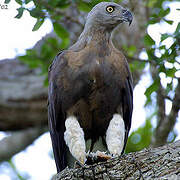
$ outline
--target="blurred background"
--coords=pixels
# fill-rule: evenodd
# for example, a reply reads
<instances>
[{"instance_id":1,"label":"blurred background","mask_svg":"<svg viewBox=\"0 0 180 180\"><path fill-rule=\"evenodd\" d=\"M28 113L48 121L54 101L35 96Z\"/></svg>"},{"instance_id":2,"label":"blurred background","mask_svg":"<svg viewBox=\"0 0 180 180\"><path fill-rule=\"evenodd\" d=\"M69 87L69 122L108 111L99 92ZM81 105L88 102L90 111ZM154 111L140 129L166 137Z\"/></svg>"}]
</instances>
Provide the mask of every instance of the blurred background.
<instances>
[{"instance_id":1,"label":"blurred background","mask_svg":"<svg viewBox=\"0 0 180 180\"><path fill-rule=\"evenodd\" d=\"M47 77L48 67L57 53L75 42L82 31L87 14L93 6L102 1L99 0L4 0L0 0L0 179L5 180L48 180L56 173L56 169L52 151L50 137L48 132L47 109ZM113 0L132 11L134 18L131 27L124 23L117 27L113 33L113 41L115 46L122 51L127 58L133 75L134 83L134 107L131 132L126 149L126 153L134 151L138 151L144 148L155 147L180 139L180 32L180 0Z\"/></svg>"}]
</instances>

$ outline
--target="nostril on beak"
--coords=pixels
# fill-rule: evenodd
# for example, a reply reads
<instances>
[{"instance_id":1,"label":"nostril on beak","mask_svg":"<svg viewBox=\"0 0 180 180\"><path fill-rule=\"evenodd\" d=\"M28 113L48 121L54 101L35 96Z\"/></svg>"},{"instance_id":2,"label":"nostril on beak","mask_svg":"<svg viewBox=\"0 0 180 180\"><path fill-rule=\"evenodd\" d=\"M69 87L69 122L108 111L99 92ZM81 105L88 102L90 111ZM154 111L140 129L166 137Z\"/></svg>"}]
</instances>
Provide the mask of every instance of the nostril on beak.
<instances>
[{"instance_id":1,"label":"nostril on beak","mask_svg":"<svg viewBox=\"0 0 180 180\"><path fill-rule=\"evenodd\" d=\"M124 15L127 11L127 9L123 9L122 12Z\"/></svg>"}]
</instances>

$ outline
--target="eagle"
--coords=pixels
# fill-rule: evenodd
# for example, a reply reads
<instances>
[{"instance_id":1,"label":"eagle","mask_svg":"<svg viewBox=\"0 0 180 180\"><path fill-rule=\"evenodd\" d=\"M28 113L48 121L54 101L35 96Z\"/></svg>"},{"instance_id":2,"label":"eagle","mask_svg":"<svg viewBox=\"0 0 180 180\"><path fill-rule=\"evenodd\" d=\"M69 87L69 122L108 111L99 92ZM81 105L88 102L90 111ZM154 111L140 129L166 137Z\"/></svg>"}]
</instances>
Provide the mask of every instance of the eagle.
<instances>
[{"instance_id":1,"label":"eagle","mask_svg":"<svg viewBox=\"0 0 180 180\"><path fill-rule=\"evenodd\" d=\"M131 124L131 120L133 108L133 91L132 78L126 58L120 51L115 48L111 40L111 36L113 29L123 22L127 22L132 23L132 13L118 4L111 2L101 2L92 8L87 17L84 29L76 43L67 49L58 53L49 68L48 78L49 82L48 95L48 112L49 126L54 156L58 173L68 166L69 159L73 159L83 165L87 162L87 151L94 152L97 150L105 150L113 156L117 156L123 154L126 145Z\"/></svg>"}]
</instances>

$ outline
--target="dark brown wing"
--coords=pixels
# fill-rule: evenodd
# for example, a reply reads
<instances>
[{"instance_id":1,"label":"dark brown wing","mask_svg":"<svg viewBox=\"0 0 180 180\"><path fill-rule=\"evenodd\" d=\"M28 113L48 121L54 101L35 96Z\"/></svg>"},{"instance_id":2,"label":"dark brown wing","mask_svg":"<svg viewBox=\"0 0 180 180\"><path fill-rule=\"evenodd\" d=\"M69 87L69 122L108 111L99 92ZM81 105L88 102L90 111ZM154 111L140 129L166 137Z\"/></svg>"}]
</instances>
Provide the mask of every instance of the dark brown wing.
<instances>
[{"instance_id":1,"label":"dark brown wing","mask_svg":"<svg viewBox=\"0 0 180 180\"><path fill-rule=\"evenodd\" d=\"M66 158L66 154L67 148L64 140L65 122L65 114L62 110L62 106L61 101L59 94L61 93L59 88L57 88L56 76L56 72L55 68L57 64L62 64L60 63L61 59L61 53L59 53L55 58L49 69L49 76L48 74L49 81L48 100L48 116L50 132L52 143L55 161L56 162L57 172L59 172L63 170L67 165Z\"/></svg>"},{"instance_id":2,"label":"dark brown wing","mask_svg":"<svg viewBox=\"0 0 180 180\"><path fill-rule=\"evenodd\" d=\"M131 126L131 122L133 107L133 85L131 75L129 71L129 68L127 67L128 72L129 76L126 78L125 83L125 88L123 90L122 96L123 94L122 101L123 117L123 119L125 123L125 134L124 145L122 153L123 154L125 149L128 138L129 131Z\"/></svg>"},{"instance_id":3,"label":"dark brown wing","mask_svg":"<svg viewBox=\"0 0 180 180\"><path fill-rule=\"evenodd\" d=\"M121 52L114 48L113 54L111 59L110 59L115 68L119 75L117 76L120 83L121 95L120 100L121 102L122 114L125 126L125 131L124 146L121 154L123 154L125 149L128 138L129 131L131 126L131 122L133 107L133 85L132 78L128 63L125 57Z\"/></svg>"}]
</instances>

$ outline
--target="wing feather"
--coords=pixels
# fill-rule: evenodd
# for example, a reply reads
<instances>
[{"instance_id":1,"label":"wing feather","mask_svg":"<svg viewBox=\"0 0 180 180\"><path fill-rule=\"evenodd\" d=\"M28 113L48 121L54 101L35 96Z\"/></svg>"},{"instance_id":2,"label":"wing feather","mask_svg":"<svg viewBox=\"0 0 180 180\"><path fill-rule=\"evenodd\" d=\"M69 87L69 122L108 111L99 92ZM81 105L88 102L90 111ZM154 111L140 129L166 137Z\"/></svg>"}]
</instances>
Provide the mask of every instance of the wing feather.
<instances>
[{"instance_id":1,"label":"wing feather","mask_svg":"<svg viewBox=\"0 0 180 180\"><path fill-rule=\"evenodd\" d=\"M124 146L122 152L123 155L125 149L128 138L129 131L131 126L131 122L133 107L133 88L131 76L129 76L125 81L125 87L123 93L122 105L123 113L123 117L125 124L125 131Z\"/></svg>"},{"instance_id":2,"label":"wing feather","mask_svg":"<svg viewBox=\"0 0 180 180\"><path fill-rule=\"evenodd\" d=\"M56 67L53 66L58 62L56 61L61 61L61 60L60 56L62 52L60 52L55 58L49 69L49 76L48 74L49 81L48 100L48 116L50 132L55 161L56 162L57 172L59 172L63 170L67 165L66 158L66 154L67 148L64 140L65 122L65 116L62 110L62 106L61 101L59 95L61 92L57 91L56 83L53 79L54 74L53 74L52 70Z\"/></svg>"}]
</instances>

